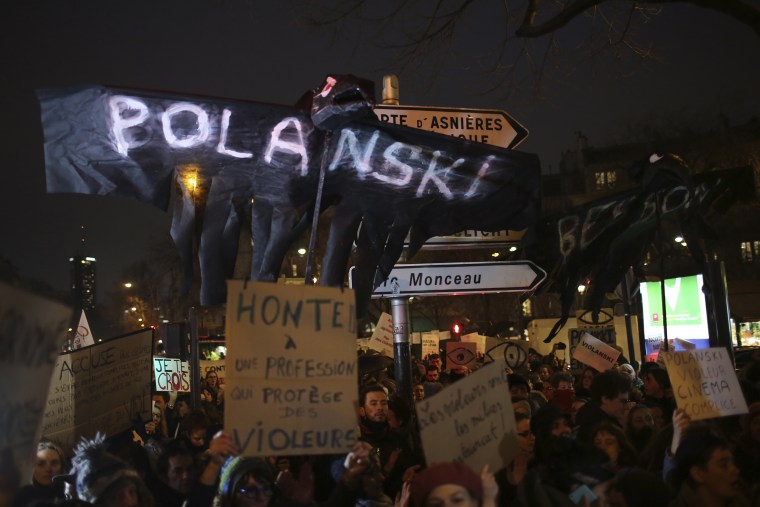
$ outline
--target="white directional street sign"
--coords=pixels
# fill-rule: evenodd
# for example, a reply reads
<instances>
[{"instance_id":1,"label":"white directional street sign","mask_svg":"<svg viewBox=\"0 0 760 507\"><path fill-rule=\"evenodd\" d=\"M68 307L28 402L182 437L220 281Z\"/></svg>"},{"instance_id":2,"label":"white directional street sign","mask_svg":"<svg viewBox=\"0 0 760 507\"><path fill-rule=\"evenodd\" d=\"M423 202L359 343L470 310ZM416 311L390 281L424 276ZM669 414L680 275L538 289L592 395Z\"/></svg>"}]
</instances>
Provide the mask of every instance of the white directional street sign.
<instances>
[{"instance_id":1,"label":"white directional street sign","mask_svg":"<svg viewBox=\"0 0 760 507\"><path fill-rule=\"evenodd\" d=\"M449 108L418 106L384 105L376 105L374 109L376 115L381 121L410 127L510 149L517 147L528 135L527 129L505 112L500 110Z\"/></svg>"},{"instance_id":2,"label":"white directional street sign","mask_svg":"<svg viewBox=\"0 0 760 507\"><path fill-rule=\"evenodd\" d=\"M429 238L422 247L422 249L429 250L447 250L460 249L483 248L501 248L520 242L526 230L516 231L499 231L493 232L473 230L465 230L449 236L440 236Z\"/></svg>"},{"instance_id":3,"label":"white directional street sign","mask_svg":"<svg viewBox=\"0 0 760 507\"><path fill-rule=\"evenodd\" d=\"M395 266L385 282L373 292L372 298L432 295L460 295L478 293L522 292L533 290L546 278L546 272L530 261L513 261L509 262L486 262L423 264L400 264ZM353 267L349 279L353 287Z\"/></svg>"}]
</instances>

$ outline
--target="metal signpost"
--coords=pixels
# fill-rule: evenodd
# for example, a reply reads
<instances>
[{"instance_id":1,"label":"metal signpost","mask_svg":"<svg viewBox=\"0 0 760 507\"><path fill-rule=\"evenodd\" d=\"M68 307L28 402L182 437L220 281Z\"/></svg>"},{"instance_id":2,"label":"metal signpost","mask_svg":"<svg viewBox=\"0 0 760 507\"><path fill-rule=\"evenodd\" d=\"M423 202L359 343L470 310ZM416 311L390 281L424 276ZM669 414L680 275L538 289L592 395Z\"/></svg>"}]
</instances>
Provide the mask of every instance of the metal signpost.
<instances>
[{"instance_id":1,"label":"metal signpost","mask_svg":"<svg viewBox=\"0 0 760 507\"><path fill-rule=\"evenodd\" d=\"M383 79L383 104L374 106L375 115L382 121L419 129L510 149L517 147L528 135L528 130L504 111L496 110L448 108L400 105L398 79L393 75L386 75ZM424 267L431 270L437 270L435 274L420 274L424 283L429 275L433 281L439 276L446 280L449 275L442 270L451 269L482 269L486 271L459 275L451 274L451 284L462 282L466 276L488 279L494 276L504 288L475 288L466 284L461 287L449 286L450 292L432 292L436 294L447 294L520 291L529 290L539 284L546 276L545 272L531 263L542 275L540 279L538 274L531 270L532 276L523 271L526 267L506 267L494 270L487 265L510 266L508 263L479 263L479 268L444 264ZM373 297L390 297L394 330L395 373L398 391L412 406L410 331L409 320L408 299L413 293L396 293L391 291L379 296L377 290ZM435 248L451 248L451 243L459 243L459 247L464 247L462 243L481 246L481 241L457 241L455 236L453 242L451 237L434 238L425 242ZM405 270L416 265L397 265L393 270L388 280L378 291L389 285L394 278L400 292L404 275L411 276ZM480 234L481 239L499 237L502 244L520 241L510 239L517 234L522 238L522 231L501 231L490 235ZM500 244L488 241L489 248ZM465 231L461 234L473 233L476 231ZM350 272L349 276L350 284L353 276ZM511 275L505 275L506 271L510 271Z\"/></svg>"}]
</instances>

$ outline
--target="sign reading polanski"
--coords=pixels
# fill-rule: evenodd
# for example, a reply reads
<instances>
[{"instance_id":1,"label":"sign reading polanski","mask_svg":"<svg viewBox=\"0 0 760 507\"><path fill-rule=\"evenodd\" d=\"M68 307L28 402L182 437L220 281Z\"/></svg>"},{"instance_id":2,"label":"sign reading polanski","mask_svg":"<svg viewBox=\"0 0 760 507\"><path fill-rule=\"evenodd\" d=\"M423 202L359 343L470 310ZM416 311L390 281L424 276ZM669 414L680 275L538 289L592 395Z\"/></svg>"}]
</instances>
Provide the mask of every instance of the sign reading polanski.
<instances>
[{"instance_id":1,"label":"sign reading polanski","mask_svg":"<svg viewBox=\"0 0 760 507\"><path fill-rule=\"evenodd\" d=\"M672 384L674 396L678 407L683 408L692 420L697 420L748 413L748 407L731 360L726 350L721 347L674 352L660 352L659 356L663 358Z\"/></svg>"},{"instance_id":2,"label":"sign reading polanski","mask_svg":"<svg viewBox=\"0 0 760 507\"><path fill-rule=\"evenodd\" d=\"M353 291L314 286L295 286L267 283L229 281L226 323L227 357L225 408L225 425L245 456L341 453L348 451L358 436L356 430L357 376L355 300Z\"/></svg>"}]
</instances>

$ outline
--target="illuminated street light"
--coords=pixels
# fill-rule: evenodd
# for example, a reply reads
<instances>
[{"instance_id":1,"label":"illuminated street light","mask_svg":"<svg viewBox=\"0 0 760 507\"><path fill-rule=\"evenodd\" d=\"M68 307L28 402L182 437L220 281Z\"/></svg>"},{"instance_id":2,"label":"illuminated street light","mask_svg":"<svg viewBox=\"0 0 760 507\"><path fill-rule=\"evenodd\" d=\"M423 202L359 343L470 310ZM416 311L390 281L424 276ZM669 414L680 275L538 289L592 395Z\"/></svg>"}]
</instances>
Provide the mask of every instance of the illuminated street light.
<instances>
[{"instance_id":1,"label":"illuminated street light","mask_svg":"<svg viewBox=\"0 0 760 507\"><path fill-rule=\"evenodd\" d=\"M677 235L674 239L675 242L679 243L683 243L684 239L681 235Z\"/></svg>"},{"instance_id":2,"label":"illuminated street light","mask_svg":"<svg viewBox=\"0 0 760 507\"><path fill-rule=\"evenodd\" d=\"M303 248L299 248L297 251L298 254L303 256L304 255L305 255L307 251L306 249L302 247Z\"/></svg>"},{"instance_id":3,"label":"illuminated street light","mask_svg":"<svg viewBox=\"0 0 760 507\"><path fill-rule=\"evenodd\" d=\"M513 252L517 251L517 247L515 246L511 246L509 249L510 252Z\"/></svg>"},{"instance_id":4,"label":"illuminated street light","mask_svg":"<svg viewBox=\"0 0 760 507\"><path fill-rule=\"evenodd\" d=\"M126 288L132 288L133 284L130 282L126 282L122 285Z\"/></svg>"},{"instance_id":5,"label":"illuminated street light","mask_svg":"<svg viewBox=\"0 0 760 507\"><path fill-rule=\"evenodd\" d=\"M132 308L131 306L131 311L137 311L137 308L133 306Z\"/></svg>"},{"instance_id":6,"label":"illuminated street light","mask_svg":"<svg viewBox=\"0 0 760 507\"><path fill-rule=\"evenodd\" d=\"M491 255L492 257L497 258L501 255L500 254L499 252L493 252Z\"/></svg>"},{"instance_id":7,"label":"illuminated street light","mask_svg":"<svg viewBox=\"0 0 760 507\"><path fill-rule=\"evenodd\" d=\"M578 293L580 294L584 294L587 288L586 285L582 284L580 284L577 288Z\"/></svg>"}]
</instances>

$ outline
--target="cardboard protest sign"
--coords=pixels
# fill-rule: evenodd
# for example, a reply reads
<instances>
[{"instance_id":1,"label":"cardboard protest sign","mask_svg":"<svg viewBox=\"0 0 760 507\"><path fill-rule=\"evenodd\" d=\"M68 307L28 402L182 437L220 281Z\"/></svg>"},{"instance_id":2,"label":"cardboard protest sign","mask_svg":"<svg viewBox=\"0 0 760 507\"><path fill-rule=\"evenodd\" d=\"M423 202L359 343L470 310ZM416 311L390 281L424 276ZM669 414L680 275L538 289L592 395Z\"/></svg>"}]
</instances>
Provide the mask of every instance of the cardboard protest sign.
<instances>
[{"instance_id":1,"label":"cardboard protest sign","mask_svg":"<svg viewBox=\"0 0 760 507\"><path fill-rule=\"evenodd\" d=\"M596 339L610 347L614 348L617 342L617 335L613 320L607 324L594 326L587 324L582 327L568 329L568 340L570 359L571 372L580 374L585 367L584 363L575 358L575 352L580 345L581 341L587 333ZM615 318L610 315L610 319Z\"/></svg>"},{"instance_id":2,"label":"cardboard protest sign","mask_svg":"<svg viewBox=\"0 0 760 507\"><path fill-rule=\"evenodd\" d=\"M69 452L80 437L91 438L99 431L110 436L130 428L135 417L145 421L151 417L150 389L151 385L153 330L147 329L59 355L52 375L44 414L42 435L59 443Z\"/></svg>"},{"instance_id":3,"label":"cardboard protest sign","mask_svg":"<svg viewBox=\"0 0 760 507\"><path fill-rule=\"evenodd\" d=\"M51 373L55 364L57 354L65 339L65 334L72 311L60 304L0 283L0 367L4 380L0 386L0 452L8 452L18 470L23 471L25 479L33 469L37 443L40 435L40 424L45 405Z\"/></svg>"},{"instance_id":4,"label":"cardboard protest sign","mask_svg":"<svg viewBox=\"0 0 760 507\"><path fill-rule=\"evenodd\" d=\"M504 363L499 360L484 366L468 376L452 384L439 393L416 404L416 409L425 456L428 463L448 461L462 461L474 470L480 470L484 464L489 464L491 470L500 470L512 461L518 450L516 428Z\"/></svg>"},{"instance_id":5,"label":"cardboard protest sign","mask_svg":"<svg viewBox=\"0 0 760 507\"><path fill-rule=\"evenodd\" d=\"M446 369L453 369L466 367L471 369L477 362L477 344L470 342L447 342L446 359Z\"/></svg>"},{"instance_id":6,"label":"cardboard protest sign","mask_svg":"<svg viewBox=\"0 0 760 507\"><path fill-rule=\"evenodd\" d=\"M78 349L95 343L95 340L85 313L83 309L80 318L72 346L73 349Z\"/></svg>"},{"instance_id":7,"label":"cardboard protest sign","mask_svg":"<svg viewBox=\"0 0 760 507\"><path fill-rule=\"evenodd\" d=\"M620 351L612 347L597 339L588 333L584 333L574 351L572 357L578 361L594 368L599 371L605 371L614 367L620 354Z\"/></svg>"},{"instance_id":8,"label":"cardboard protest sign","mask_svg":"<svg viewBox=\"0 0 760 507\"><path fill-rule=\"evenodd\" d=\"M487 349L486 358L494 361L503 360L510 369L514 371L524 367L528 361L529 342L525 340L506 340Z\"/></svg>"},{"instance_id":9,"label":"cardboard protest sign","mask_svg":"<svg viewBox=\"0 0 760 507\"><path fill-rule=\"evenodd\" d=\"M226 363L224 359L220 360L211 361L203 360L199 361L199 365L202 378L204 380L209 372L213 372L217 373L219 385L222 386L225 384L225 379L226 375L225 370Z\"/></svg>"},{"instance_id":10,"label":"cardboard protest sign","mask_svg":"<svg viewBox=\"0 0 760 507\"><path fill-rule=\"evenodd\" d=\"M153 362L155 377L155 387L157 391L190 392L191 388L189 363L176 358L154 357Z\"/></svg>"},{"instance_id":11,"label":"cardboard protest sign","mask_svg":"<svg viewBox=\"0 0 760 507\"><path fill-rule=\"evenodd\" d=\"M670 378L677 406L685 410L692 420L706 419L748 413L748 408L731 361L724 348L709 348L675 352L660 351L659 357L663 358Z\"/></svg>"},{"instance_id":12,"label":"cardboard protest sign","mask_svg":"<svg viewBox=\"0 0 760 507\"><path fill-rule=\"evenodd\" d=\"M227 360L231 367L226 377L225 414L225 427L233 436L243 455L253 456L345 453L349 450L358 436L356 429L357 378L356 325L354 293L350 290L317 286L295 286L267 283L229 281L226 324Z\"/></svg>"},{"instance_id":13,"label":"cardboard protest sign","mask_svg":"<svg viewBox=\"0 0 760 507\"><path fill-rule=\"evenodd\" d=\"M461 336L461 342L476 343L476 350L479 355L484 355L486 350L486 336L480 334L476 332Z\"/></svg>"},{"instance_id":14,"label":"cardboard protest sign","mask_svg":"<svg viewBox=\"0 0 760 507\"><path fill-rule=\"evenodd\" d=\"M394 337L392 316L390 314L383 312L380 317L376 325L369 343L369 347L389 357L394 357L394 346L393 339Z\"/></svg>"},{"instance_id":15,"label":"cardboard protest sign","mask_svg":"<svg viewBox=\"0 0 760 507\"><path fill-rule=\"evenodd\" d=\"M422 348L421 355L423 359L426 359L429 355L434 354L439 354L439 331L433 331L431 332L423 332L421 338L421 344Z\"/></svg>"}]
</instances>

